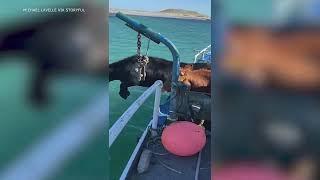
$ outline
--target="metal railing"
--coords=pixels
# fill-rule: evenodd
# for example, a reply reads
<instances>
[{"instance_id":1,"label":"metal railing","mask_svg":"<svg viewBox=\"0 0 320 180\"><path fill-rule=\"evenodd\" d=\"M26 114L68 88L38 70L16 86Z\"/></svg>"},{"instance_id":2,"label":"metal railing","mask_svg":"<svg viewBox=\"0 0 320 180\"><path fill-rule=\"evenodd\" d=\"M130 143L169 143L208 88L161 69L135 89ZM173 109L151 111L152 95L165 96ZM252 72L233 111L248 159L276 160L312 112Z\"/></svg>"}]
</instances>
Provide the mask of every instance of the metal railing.
<instances>
[{"instance_id":1,"label":"metal railing","mask_svg":"<svg viewBox=\"0 0 320 180\"><path fill-rule=\"evenodd\" d=\"M163 84L161 80L158 80L150 87L132 104L120 117L109 130L109 148L117 138L123 129L135 113L139 108L151 94L155 91L155 97L153 113L152 124L152 128L155 129L157 128L158 119L160 104L161 91Z\"/></svg>"},{"instance_id":2,"label":"metal railing","mask_svg":"<svg viewBox=\"0 0 320 180\"><path fill-rule=\"evenodd\" d=\"M129 121L134 114L150 95L155 91L155 97L153 113L153 117L151 121L149 123L146 129L140 138L139 141L136 146L128 161L126 166L121 175L119 179L121 180L125 180L126 177L135 158L138 153L141 146L146 136L148 131L148 126L149 128L151 124L152 129L156 129L157 127L158 121L158 117L160 113L160 106L161 90L163 86L162 80L158 80L150 87L131 105L120 117L110 129L109 132L109 147L111 147L113 143L117 138L123 129ZM157 135L155 131L151 131L153 136Z\"/></svg>"},{"instance_id":3,"label":"metal railing","mask_svg":"<svg viewBox=\"0 0 320 180\"><path fill-rule=\"evenodd\" d=\"M194 62L195 64L197 60L200 55L201 55L203 59L206 52L208 52L211 47L211 45L208 46L196 54L194 58Z\"/></svg>"},{"instance_id":4,"label":"metal railing","mask_svg":"<svg viewBox=\"0 0 320 180\"><path fill-rule=\"evenodd\" d=\"M109 104L108 99L108 93L105 92L92 99L92 101L87 105L74 114L62 121L63 122L26 149L3 169L0 173L0 180L19 180L23 179L38 180L50 179L54 177L57 172L62 169L64 164L71 161L75 154L79 153L83 147L84 147L95 138L97 134L102 134L104 129L106 126L106 120L108 116L108 108Z\"/></svg>"}]
</instances>

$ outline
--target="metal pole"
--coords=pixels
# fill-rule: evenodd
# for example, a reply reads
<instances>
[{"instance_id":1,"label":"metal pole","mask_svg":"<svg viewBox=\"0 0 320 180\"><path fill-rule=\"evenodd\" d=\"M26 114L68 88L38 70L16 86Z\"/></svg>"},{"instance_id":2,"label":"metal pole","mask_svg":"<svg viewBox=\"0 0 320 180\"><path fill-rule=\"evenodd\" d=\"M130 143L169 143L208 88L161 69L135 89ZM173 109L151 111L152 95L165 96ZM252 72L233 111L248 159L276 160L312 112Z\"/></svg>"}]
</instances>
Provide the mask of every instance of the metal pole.
<instances>
[{"instance_id":1,"label":"metal pole","mask_svg":"<svg viewBox=\"0 0 320 180\"><path fill-rule=\"evenodd\" d=\"M157 132L155 131L157 128L158 123L159 111L160 104L161 92L161 88L163 87L159 86L156 89L155 95L155 99L153 112L152 129L152 136L157 136Z\"/></svg>"},{"instance_id":2,"label":"metal pole","mask_svg":"<svg viewBox=\"0 0 320 180\"><path fill-rule=\"evenodd\" d=\"M180 56L178 51L174 44L166 38L164 36L163 39L161 42L163 42L170 50L172 54L173 58L172 74L171 93L171 97L175 97L170 101L169 112L168 120L169 119L173 121L177 120L177 112L176 114L177 108L177 102L175 96L176 98L177 91L178 79L180 71Z\"/></svg>"}]
</instances>

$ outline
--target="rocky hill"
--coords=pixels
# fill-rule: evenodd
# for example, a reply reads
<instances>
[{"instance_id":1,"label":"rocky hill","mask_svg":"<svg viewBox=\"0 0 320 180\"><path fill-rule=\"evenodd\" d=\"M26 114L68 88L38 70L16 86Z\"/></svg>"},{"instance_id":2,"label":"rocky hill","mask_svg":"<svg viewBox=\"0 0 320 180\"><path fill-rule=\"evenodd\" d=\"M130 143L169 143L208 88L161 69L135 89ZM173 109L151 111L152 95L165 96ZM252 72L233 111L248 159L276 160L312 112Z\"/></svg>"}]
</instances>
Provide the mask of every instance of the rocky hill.
<instances>
[{"instance_id":1,"label":"rocky hill","mask_svg":"<svg viewBox=\"0 0 320 180\"><path fill-rule=\"evenodd\" d=\"M109 14L112 15L120 11L121 12L128 15L144 16L159 17L172 18L189 19L206 20L210 20L210 17L199 13L194 11L187 10L181 9L167 9L156 12L152 11L133 10L123 9L112 8L109 10Z\"/></svg>"},{"instance_id":2,"label":"rocky hill","mask_svg":"<svg viewBox=\"0 0 320 180\"><path fill-rule=\"evenodd\" d=\"M210 19L211 18L207 16L199 13L195 11L186 10L182 9L166 9L159 12L162 13L169 14L175 16L190 17L194 17L206 19Z\"/></svg>"}]
</instances>

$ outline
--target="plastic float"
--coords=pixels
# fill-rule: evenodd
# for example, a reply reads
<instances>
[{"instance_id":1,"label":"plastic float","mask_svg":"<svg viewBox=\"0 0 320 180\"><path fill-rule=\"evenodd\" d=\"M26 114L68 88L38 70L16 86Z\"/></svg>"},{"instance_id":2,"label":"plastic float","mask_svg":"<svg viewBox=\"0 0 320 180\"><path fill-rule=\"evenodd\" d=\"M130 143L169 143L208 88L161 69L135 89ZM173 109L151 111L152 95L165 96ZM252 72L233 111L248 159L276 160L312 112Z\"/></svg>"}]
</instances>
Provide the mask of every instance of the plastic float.
<instances>
[{"instance_id":1,"label":"plastic float","mask_svg":"<svg viewBox=\"0 0 320 180\"><path fill-rule=\"evenodd\" d=\"M173 154L180 156L191 156L201 151L204 146L205 146L206 142L206 137L204 128L201 126L188 121L180 121L171 124L165 128L162 134L161 139L163 145L166 149L167 150Z\"/></svg>"}]
</instances>

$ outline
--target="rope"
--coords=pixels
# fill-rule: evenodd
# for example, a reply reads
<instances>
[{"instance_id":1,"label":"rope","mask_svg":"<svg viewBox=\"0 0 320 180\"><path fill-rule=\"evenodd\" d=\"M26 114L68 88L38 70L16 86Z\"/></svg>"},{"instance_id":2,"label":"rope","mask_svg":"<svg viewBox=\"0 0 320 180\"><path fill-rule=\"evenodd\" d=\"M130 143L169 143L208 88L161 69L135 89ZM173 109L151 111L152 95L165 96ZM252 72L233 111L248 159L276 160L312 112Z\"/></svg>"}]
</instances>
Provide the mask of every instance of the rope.
<instances>
[{"instance_id":1,"label":"rope","mask_svg":"<svg viewBox=\"0 0 320 180\"><path fill-rule=\"evenodd\" d=\"M152 154L158 155L161 156L167 155L170 153L164 153L156 152L152 149L156 149L156 147L158 147L162 144L160 143L155 142L158 140L161 140L160 136L156 136L158 137L153 138L148 141L147 142L146 146L148 150L150 150ZM150 144L150 143L154 144L151 149Z\"/></svg>"},{"instance_id":2,"label":"rope","mask_svg":"<svg viewBox=\"0 0 320 180\"><path fill-rule=\"evenodd\" d=\"M157 159L160 164L166 168L174 172L180 174L184 174L182 172L175 169L167 165L161 161L162 160Z\"/></svg>"},{"instance_id":3,"label":"rope","mask_svg":"<svg viewBox=\"0 0 320 180\"><path fill-rule=\"evenodd\" d=\"M150 38L148 41L147 49L145 55L146 57L148 54L148 53L150 45Z\"/></svg>"},{"instance_id":4,"label":"rope","mask_svg":"<svg viewBox=\"0 0 320 180\"><path fill-rule=\"evenodd\" d=\"M161 138L158 134L158 136L151 138L147 141L146 148L152 152L150 153L160 156L164 156L170 154L168 153L161 153L153 151L156 147L161 146ZM157 161L164 167L169 170L179 174L183 174L182 172L175 169L167 165L162 161L158 158L160 157L156 157ZM156 129L160 132L164 129L162 128L161 128ZM150 144L153 143L153 148L150 147ZM160 139L160 143L156 141L159 141ZM157 133L160 134L162 133ZM158 147L157 149L159 149Z\"/></svg>"}]
</instances>

